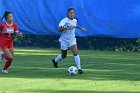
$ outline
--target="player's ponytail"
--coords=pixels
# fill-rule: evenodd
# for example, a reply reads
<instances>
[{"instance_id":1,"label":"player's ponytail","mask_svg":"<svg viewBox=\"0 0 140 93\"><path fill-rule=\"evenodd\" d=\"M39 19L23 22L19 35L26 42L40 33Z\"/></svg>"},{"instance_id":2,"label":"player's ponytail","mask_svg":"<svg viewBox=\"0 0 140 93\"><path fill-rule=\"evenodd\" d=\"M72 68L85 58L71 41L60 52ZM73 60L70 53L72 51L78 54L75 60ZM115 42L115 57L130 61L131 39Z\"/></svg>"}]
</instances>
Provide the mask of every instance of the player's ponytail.
<instances>
[{"instance_id":1,"label":"player's ponytail","mask_svg":"<svg viewBox=\"0 0 140 93\"><path fill-rule=\"evenodd\" d=\"M7 20L7 16L10 14L13 14L11 12L7 11L6 10L2 18L1 19L2 21L5 17L5 20Z\"/></svg>"}]
</instances>

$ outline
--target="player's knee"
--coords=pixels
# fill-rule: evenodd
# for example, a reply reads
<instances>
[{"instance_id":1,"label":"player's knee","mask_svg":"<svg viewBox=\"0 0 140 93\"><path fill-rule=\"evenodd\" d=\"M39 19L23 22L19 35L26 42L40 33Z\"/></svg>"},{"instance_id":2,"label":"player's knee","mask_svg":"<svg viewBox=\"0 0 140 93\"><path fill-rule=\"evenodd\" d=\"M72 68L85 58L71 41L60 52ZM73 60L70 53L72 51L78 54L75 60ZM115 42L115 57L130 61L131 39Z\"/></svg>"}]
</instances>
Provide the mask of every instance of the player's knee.
<instances>
[{"instance_id":1,"label":"player's knee","mask_svg":"<svg viewBox=\"0 0 140 93\"><path fill-rule=\"evenodd\" d=\"M13 55L13 59L15 55L13 53L12 57Z\"/></svg>"},{"instance_id":2,"label":"player's knee","mask_svg":"<svg viewBox=\"0 0 140 93\"><path fill-rule=\"evenodd\" d=\"M66 55L62 55L62 57L64 60L67 56Z\"/></svg>"},{"instance_id":3,"label":"player's knee","mask_svg":"<svg viewBox=\"0 0 140 93\"><path fill-rule=\"evenodd\" d=\"M8 59L9 60L13 60L13 56L9 56Z\"/></svg>"}]
</instances>

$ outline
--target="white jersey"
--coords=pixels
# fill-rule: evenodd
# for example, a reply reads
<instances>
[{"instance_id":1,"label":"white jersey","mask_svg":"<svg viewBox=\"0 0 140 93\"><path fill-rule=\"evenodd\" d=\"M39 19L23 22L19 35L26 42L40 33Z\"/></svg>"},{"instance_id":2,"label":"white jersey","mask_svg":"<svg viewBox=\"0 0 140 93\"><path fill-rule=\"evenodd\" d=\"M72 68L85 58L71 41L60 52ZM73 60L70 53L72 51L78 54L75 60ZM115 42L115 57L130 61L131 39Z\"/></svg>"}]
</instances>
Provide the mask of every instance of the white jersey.
<instances>
[{"instance_id":1,"label":"white jersey","mask_svg":"<svg viewBox=\"0 0 140 93\"><path fill-rule=\"evenodd\" d=\"M59 22L59 27L61 27L61 26L65 28L69 27L74 29L70 30L63 31L59 40L61 42L66 42L70 43L71 42L76 41L75 34L75 28L77 24L77 20L75 19L71 20L67 17L63 19L62 19L60 23Z\"/></svg>"}]
</instances>

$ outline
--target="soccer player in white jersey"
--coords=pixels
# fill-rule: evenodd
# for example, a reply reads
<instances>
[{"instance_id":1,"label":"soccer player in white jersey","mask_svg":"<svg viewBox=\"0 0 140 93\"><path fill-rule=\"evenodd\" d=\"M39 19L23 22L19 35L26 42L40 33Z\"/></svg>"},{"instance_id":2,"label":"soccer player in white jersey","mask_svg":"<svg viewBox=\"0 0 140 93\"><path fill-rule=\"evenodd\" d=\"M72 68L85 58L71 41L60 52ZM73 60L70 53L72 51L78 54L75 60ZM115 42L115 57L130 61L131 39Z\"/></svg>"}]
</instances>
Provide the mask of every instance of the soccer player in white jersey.
<instances>
[{"instance_id":1,"label":"soccer player in white jersey","mask_svg":"<svg viewBox=\"0 0 140 93\"><path fill-rule=\"evenodd\" d=\"M62 33L60 39L59 38L61 49L61 54L59 55L54 59L52 61L55 68L58 68L58 62L66 58L67 54L67 51L70 47L71 52L73 53L76 65L78 69L79 74L82 74L83 72L81 68L80 59L79 54L78 56L78 52L77 45L75 35L75 28L78 28L84 31L86 31L86 29L79 26L77 26L77 21L74 16L75 16L75 9L73 8L69 8L68 10L68 14L66 18L62 19L60 23L59 24L59 32L61 32Z\"/></svg>"}]
</instances>

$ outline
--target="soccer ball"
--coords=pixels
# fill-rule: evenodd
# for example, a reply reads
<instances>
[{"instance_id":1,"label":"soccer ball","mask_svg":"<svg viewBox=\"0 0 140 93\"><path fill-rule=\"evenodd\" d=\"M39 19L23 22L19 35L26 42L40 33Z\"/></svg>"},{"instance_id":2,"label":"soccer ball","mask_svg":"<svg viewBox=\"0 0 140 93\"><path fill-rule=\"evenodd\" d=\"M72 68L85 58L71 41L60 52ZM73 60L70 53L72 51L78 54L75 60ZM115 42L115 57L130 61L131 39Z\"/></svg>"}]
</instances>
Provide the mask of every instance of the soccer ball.
<instances>
[{"instance_id":1,"label":"soccer ball","mask_svg":"<svg viewBox=\"0 0 140 93\"><path fill-rule=\"evenodd\" d=\"M76 67L75 66L71 66L70 68L69 66L68 73L73 76L77 74L78 71Z\"/></svg>"}]
</instances>

